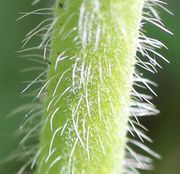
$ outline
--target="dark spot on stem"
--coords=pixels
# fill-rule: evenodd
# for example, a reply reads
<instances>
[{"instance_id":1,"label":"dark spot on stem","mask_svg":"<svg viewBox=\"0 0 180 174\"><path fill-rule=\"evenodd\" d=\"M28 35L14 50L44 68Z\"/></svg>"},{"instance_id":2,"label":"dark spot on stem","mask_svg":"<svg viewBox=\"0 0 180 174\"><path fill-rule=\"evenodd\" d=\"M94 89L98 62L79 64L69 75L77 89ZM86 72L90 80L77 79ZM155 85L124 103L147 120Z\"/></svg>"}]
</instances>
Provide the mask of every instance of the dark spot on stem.
<instances>
[{"instance_id":1,"label":"dark spot on stem","mask_svg":"<svg viewBox=\"0 0 180 174\"><path fill-rule=\"evenodd\" d=\"M63 8L64 6L64 4L60 2L59 4L59 8Z\"/></svg>"}]
</instances>

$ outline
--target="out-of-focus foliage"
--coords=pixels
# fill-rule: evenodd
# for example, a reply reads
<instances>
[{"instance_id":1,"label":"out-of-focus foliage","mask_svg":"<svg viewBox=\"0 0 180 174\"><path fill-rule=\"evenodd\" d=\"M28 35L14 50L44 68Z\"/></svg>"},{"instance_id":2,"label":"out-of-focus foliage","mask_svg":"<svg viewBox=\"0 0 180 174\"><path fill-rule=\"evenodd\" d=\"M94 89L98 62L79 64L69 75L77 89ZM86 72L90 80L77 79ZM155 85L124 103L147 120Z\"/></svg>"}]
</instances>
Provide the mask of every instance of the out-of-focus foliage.
<instances>
[{"instance_id":1,"label":"out-of-focus foliage","mask_svg":"<svg viewBox=\"0 0 180 174\"><path fill-rule=\"evenodd\" d=\"M162 50L163 55L171 60L170 66L162 61L163 70L159 70L159 74L155 76L149 77L158 83L158 87L156 91L159 97L154 99L154 101L161 112L160 115L153 117L148 117L141 120L146 126L150 130L148 134L153 138L154 143L149 145L154 150L161 154L162 160L155 160L155 170L150 172L144 172L144 174L148 173L155 174L179 174L180 168L180 134L179 136L180 128L180 111L179 107L180 101L180 51L179 47L180 45L180 13L179 9L180 5L180 0L169 0L169 9L174 12L174 16L170 16L166 13L162 12L162 19L169 29L176 35L170 36L150 25L146 26L146 29L150 35L164 42L168 47L170 51ZM29 77L20 71L27 65L27 61L19 58L16 52L21 46L21 41L27 32L36 24L41 20L38 18L33 18L29 17L21 22L16 22L16 18L19 17L18 13L22 11L30 11L30 0L22 1L24 0L1 0L0 3L0 161L9 155L16 148L18 140L15 136L15 132L21 123L23 115L16 115L10 118L6 117L11 111L24 103L26 100L19 95L24 86L21 82ZM15 159L11 164L3 164L0 168L0 173L5 174L11 174L20 164Z\"/></svg>"}]
</instances>

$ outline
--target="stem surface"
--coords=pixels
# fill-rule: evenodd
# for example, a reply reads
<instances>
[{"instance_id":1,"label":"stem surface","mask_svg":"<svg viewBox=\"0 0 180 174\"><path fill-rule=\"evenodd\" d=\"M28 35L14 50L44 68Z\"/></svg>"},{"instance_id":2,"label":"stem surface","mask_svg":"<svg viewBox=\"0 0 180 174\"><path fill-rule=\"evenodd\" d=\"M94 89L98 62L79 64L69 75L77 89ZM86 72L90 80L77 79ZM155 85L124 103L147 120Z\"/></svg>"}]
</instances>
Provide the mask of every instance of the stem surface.
<instances>
[{"instance_id":1,"label":"stem surface","mask_svg":"<svg viewBox=\"0 0 180 174\"><path fill-rule=\"evenodd\" d=\"M133 80L134 66L136 62L135 58L138 40L139 30L144 0L57 0L54 7L54 15L53 32L51 38L50 64L48 69L47 80L47 90L43 100L45 111L43 119L44 123L40 136L40 155L38 159L38 163L37 174L122 174L124 169L123 163L125 159L126 134L128 129L128 122L130 101L130 92L132 88Z\"/></svg>"}]
</instances>

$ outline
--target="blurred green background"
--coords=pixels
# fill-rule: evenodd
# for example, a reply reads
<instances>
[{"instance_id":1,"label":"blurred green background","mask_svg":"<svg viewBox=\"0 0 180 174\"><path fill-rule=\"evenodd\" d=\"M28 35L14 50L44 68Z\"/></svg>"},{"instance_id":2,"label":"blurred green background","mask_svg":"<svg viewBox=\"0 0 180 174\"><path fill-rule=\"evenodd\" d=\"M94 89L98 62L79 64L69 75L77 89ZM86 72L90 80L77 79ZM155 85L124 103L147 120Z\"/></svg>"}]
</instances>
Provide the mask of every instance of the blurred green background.
<instances>
[{"instance_id":1,"label":"blurred green background","mask_svg":"<svg viewBox=\"0 0 180 174\"><path fill-rule=\"evenodd\" d=\"M144 172L144 174L180 174L180 47L180 0L168 0L169 8L174 14L174 16L167 15L167 13L162 12L162 17L168 28L176 35L170 36L163 32L155 28L148 25L145 29L152 35L165 43L168 47L170 51L163 50L161 51L163 55L169 59L171 63L169 64L162 62L163 70L159 70L159 74L150 78L157 82L159 86L156 90L158 98L153 99L161 113L158 116L146 118L142 120L148 129L150 130L148 135L153 138L154 142L155 143L148 145L162 156L162 160L155 160L155 167L154 171L148 172ZM6 116L14 109L23 104L26 100L19 95L24 86L21 82L32 76L20 72L26 66L27 62L19 58L16 52L22 46L21 41L29 30L36 24L41 21L41 17L30 17L17 23L16 20L19 16L19 12L33 10L34 7L30 7L32 0L0 0L0 161L9 155L16 147L18 143L17 139L13 134L21 123L23 115L17 115L8 119ZM20 164L14 160L11 164L0 166L0 174L12 174Z\"/></svg>"}]
</instances>

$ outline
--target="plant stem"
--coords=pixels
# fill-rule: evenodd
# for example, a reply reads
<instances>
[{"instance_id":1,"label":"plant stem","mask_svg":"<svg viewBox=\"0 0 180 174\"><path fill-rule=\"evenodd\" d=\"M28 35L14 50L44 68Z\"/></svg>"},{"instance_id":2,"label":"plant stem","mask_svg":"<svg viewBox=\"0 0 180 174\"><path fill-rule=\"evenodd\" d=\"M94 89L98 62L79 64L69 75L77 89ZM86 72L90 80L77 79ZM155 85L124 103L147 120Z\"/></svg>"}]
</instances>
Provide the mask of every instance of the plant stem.
<instances>
[{"instance_id":1,"label":"plant stem","mask_svg":"<svg viewBox=\"0 0 180 174\"><path fill-rule=\"evenodd\" d=\"M133 80L134 66L136 62L135 58L138 40L139 30L144 0L57 0L54 7L54 15L53 32L51 38L50 64L48 69L47 82L45 85L47 89L44 99L43 98L45 111L43 121L43 127L40 136L40 145L39 143L40 154L38 162L37 174L122 174L124 169L123 162L125 158L126 135L128 128L128 123L130 100L130 92L132 88Z\"/></svg>"}]
</instances>

